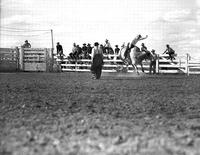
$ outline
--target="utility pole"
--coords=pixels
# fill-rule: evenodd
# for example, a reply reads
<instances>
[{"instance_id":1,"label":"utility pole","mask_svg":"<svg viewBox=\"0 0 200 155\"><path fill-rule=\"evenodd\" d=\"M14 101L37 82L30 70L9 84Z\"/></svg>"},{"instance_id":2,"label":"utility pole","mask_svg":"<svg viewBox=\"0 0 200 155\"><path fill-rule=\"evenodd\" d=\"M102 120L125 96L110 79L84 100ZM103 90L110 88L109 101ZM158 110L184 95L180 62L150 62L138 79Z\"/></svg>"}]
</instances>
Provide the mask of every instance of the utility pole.
<instances>
[{"instance_id":1,"label":"utility pole","mask_svg":"<svg viewBox=\"0 0 200 155\"><path fill-rule=\"evenodd\" d=\"M51 28L51 36L52 48L52 53L54 51L54 47L53 36L53 30Z\"/></svg>"},{"instance_id":2,"label":"utility pole","mask_svg":"<svg viewBox=\"0 0 200 155\"><path fill-rule=\"evenodd\" d=\"M51 55L51 59L50 72L53 71L54 57L54 53L53 55L54 50L54 46L53 37L53 30L51 28L51 40L52 44Z\"/></svg>"}]
</instances>

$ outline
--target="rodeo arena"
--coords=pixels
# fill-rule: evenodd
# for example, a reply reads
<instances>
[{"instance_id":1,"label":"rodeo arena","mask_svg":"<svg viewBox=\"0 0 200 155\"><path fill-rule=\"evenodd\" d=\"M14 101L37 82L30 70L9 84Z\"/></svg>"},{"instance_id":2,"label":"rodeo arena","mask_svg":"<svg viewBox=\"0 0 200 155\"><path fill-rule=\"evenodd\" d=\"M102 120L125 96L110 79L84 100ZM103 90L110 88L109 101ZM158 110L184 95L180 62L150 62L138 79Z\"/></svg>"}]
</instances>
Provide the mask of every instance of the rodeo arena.
<instances>
[{"instance_id":1,"label":"rodeo arena","mask_svg":"<svg viewBox=\"0 0 200 155\"><path fill-rule=\"evenodd\" d=\"M82 43L78 45L76 42L71 45L70 51L64 51L62 41L54 41L52 36L52 48L39 48L30 46L33 41L29 38L22 41L22 45L12 48L0 47L0 155L119 155L200 155L200 58L190 54L189 50L187 54L181 55L180 51L176 51L172 45L166 43L166 51L158 51L152 47L146 47L143 40L151 42L151 35L138 35L125 44L122 40L121 46L111 42L109 38L105 38L105 42L98 42Z\"/></svg>"}]
</instances>

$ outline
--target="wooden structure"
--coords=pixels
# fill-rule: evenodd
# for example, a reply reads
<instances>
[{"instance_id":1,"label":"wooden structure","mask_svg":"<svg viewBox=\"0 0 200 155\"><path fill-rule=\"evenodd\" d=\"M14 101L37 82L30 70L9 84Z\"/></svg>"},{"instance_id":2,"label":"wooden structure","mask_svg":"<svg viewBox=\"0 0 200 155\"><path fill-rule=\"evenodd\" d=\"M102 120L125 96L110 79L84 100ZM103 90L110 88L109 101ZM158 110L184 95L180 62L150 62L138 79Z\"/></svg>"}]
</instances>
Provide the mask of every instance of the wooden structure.
<instances>
[{"instance_id":1,"label":"wooden structure","mask_svg":"<svg viewBox=\"0 0 200 155\"><path fill-rule=\"evenodd\" d=\"M63 59L65 60L56 59L53 54L53 50L45 48L0 48L0 71L13 71L11 72L22 71L51 72L56 65L58 71L65 71L86 72L90 72L91 60L87 59L73 60ZM184 56L179 56L173 61L166 59L169 57L166 55L162 55L158 56L159 58L156 63L156 73L184 73L188 75L193 74L200 74L200 58L193 58L188 54ZM104 60L103 72L113 73L114 72L133 72L133 68L130 64L128 67L128 71L124 68L126 67L120 59L115 55L106 55L107 59ZM149 61L143 61L143 65L144 67L145 73L149 73ZM140 68L139 64L138 66L139 70Z\"/></svg>"},{"instance_id":2,"label":"wooden structure","mask_svg":"<svg viewBox=\"0 0 200 155\"><path fill-rule=\"evenodd\" d=\"M160 73L162 74L167 73L171 74L171 73L175 74L176 73L180 74L181 73L189 75L190 74L200 74L200 58L194 61L191 58L188 53L187 55L183 56L179 56L175 58L177 59L172 61L168 59L168 55L158 55L159 59L157 59L156 66L156 73ZM61 61L60 59L57 59L57 62L60 64L62 72L63 71L82 72L90 72L91 60L87 59L71 60L65 59ZM109 55L111 56L106 56L112 58L108 60L104 60L103 72L111 72L109 73L116 72L133 72L133 68L130 64L128 67L128 71L125 70L126 65L123 65L123 62L114 55ZM149 73L149 61L143 61L143 65L145 73ZM140 69L141 68L138 64L138 68Z\"/></svg>"},{"instance_id":3,"label":"wooden structure","mask_svg":"<svg viewBox=\"0 0 200 155\"><path fill-rule=\"evenodd\" d=\"M17 48L0 48L0 72L8 71L11 72L15 72L19 70L19 49Z\"/></svg>"},{"instance_id":4,"label":"wooden structure","mask_svg":"<svg viewBox=\"0 0 200 155\"><path fill-rule=\"evenodd\" d=\"M0 48L0 71L38 71L36 72L42 71L47 72L51 72L53 68L53 53L52 49L42 48L17 48L13 49L9 48Z\"/></svg>"},{"instance_id":5,"label":"wooden structure","mask_svg":"<svg viewBox=\"0 0 200 155\"><path fill-rule=\"evenodd\" d=\"M25 71L43 71L48 72L52 70L53 61L53 57L51 49L43 48L21 48L19 53L20 53L19 63L20 65L20 70Z\"/></svg>"}]
</instances>

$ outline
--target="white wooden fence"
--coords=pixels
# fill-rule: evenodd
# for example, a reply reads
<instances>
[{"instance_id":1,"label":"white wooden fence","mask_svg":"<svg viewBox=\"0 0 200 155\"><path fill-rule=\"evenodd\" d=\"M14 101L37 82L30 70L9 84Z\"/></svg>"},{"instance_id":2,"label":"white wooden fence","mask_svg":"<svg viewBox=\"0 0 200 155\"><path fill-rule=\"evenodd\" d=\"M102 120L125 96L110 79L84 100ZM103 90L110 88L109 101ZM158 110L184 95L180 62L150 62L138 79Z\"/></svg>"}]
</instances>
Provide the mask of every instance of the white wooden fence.
<instances>
[{"instance_id":1,"label":"white wooden fence","mask_svg":"<svg viewBox=\"0 0 200 155\"><path fill-rule=\"evenodd\" d=\"M52 49L42 48L0 48L0 71L48 71L52 71L53 67L53 53Z\"/></svg>"},{"instance_id":2,"label":"white wooden fence","mask_svg":"<svg viewBox=\"0 0 200 155\"><path fill-rule=\"evenodd\" d=\"M188 55L187 60L187 72L188 76L190 74L200 74L200 57L193 57Z\"/></svg>"},{"instance_id":3,"label":"white wooden fence","mask_svg":"<svg viewBox=\"0 0 200 155\"><path fill-rule=\"evenodd\" d=\"M167 59L169 55L158 55L159 59L157 60L156 67L156 73L184 73L188 75L191 74L200 74L200 58L198 59L194 59L188 54L184 55L186 56L177 56L175 60L172 61ZM71 60L65 59L61 61L60 59L57 59L57 61L60 65L62 71L81 72L89 72L90 70L91 64L91 60L85 59L75 60ZM115 55L111 55L107 56L112 59L107 60L104 59L103 73L104 72L115 72L119 71L123 67L121 66L126 67L120 59L117 59ZM149 71L149 61L143 61L143 66L146 73L150 72ZM133 72L133 68L130 64L128 67L128 72ZM141 69L141 68L138 64L138 68Z\"/></svg>"},{"instance_id":4,"label":"white wooden fence","mask_svg":"<svg viewBox=\"0 0 200 155\"><path fill-rule=\"evenodd\" d=\"M83 59L75 61L76 60L69 60L65 59L61 61L60 59L56 59L56 61L54 61L53 53L52 49L42 48L17 48L13 49L9 48L0 48L0 71L48 71L53 71L53 64L58 64L61 68L62 71L69 71L90 72L91 60L87 59ZM177 59L172 61L167 59L167 55L160 55L156 65L156 73L184 73L188 75L193 74L200 74L200 58L192 57L188 54L187 55L175 57ZM103 72L110 72L127 71L121 68L126 67L120 59L115 55L105 55L109 58L108 60L104 59ZM149 71L149 61L143 61L143 66L146 73L150 72ZM128 72L132 72L133 68L130 64L128 67ZM141 69L140 65L138 68Z\"/></svg>"}]
</instances>

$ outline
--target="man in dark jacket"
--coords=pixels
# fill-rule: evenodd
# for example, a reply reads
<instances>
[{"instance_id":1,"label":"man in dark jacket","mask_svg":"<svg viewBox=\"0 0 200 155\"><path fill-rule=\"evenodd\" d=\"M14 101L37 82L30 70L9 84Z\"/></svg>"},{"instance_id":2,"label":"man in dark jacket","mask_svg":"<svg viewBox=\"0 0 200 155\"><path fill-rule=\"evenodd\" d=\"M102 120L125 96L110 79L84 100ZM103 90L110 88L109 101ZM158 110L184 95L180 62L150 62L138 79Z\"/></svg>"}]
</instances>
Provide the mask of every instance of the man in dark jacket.
<instances>
[{"instance_id":1,"label":"man in dark jacket","mask_svg":"<svg viewBox=\"0 0 200 155\"><path fill-rule=\"evenodd\" d=\"M103 52L101 48L99 48L99 43L97 42L94 43L94 48L92 50L92 55L91 53L92 60L91 71L93 75L93 79L100 79L102 71L103 63Z\"/></svg>"},{"instance_id":2,"label":"man in dark jacket","mask_svg":"<svg viewBox=\"0 0 200 155\"><path fill-rule=\"evenodd\" d=\"M150 63L149 73L150 75L153 69L153 74L157 73L156 72L156 67L157 53L156 55L154 48L151 52Z\"/></svg>"},{"instance_id":3,"label":"man in dark jacket","mask_svg":"<svg viewBox=\"0 0 200 155\"><path fill-rule=\"evenodd\" d=\"M56 47L57 51L57 55L61 56L60 57L60 59L63 59L63 50L62 45L59 44L61 43L57 42L57 46Z\"/></svg>"},{"instance_id":4,"label":"man in dark jacket","mask_svg":"<svg viewBox=\"0 0 200 155\"><path fill-rule=\"evenodd\" d=\"M164 53L169 54L169 58L172 62L174 58L175 60L174 56L175 52L167 43L166 47L168 48L164 51L163 55Z\"/></svg>"},{"instance_id":5,"label":"man in dark jacket","mask_svg":"<svg viewBox=\"0 0 200 155\"><path fill-rule=\"evenodd\" d=\"M25 48L31 48L31 45L28 41L27 39L22 47Z\"/></svg>"},{"instance_id":6,"label":"man in dark jacket","mask_svg":"<svg viewBox=\"0 0 200 155\"><path fill-rule=\"evenodd\" d=\"M120 49L119 49L118 45L115 45L115 53L116 55L119 54Z\"/></svg>"}]
</instances>

